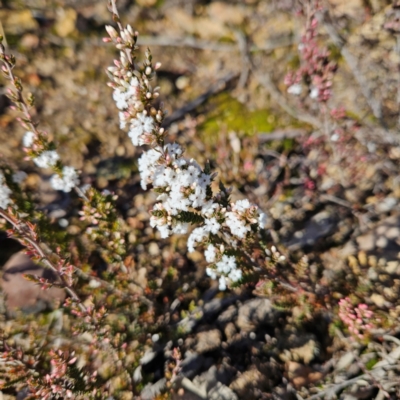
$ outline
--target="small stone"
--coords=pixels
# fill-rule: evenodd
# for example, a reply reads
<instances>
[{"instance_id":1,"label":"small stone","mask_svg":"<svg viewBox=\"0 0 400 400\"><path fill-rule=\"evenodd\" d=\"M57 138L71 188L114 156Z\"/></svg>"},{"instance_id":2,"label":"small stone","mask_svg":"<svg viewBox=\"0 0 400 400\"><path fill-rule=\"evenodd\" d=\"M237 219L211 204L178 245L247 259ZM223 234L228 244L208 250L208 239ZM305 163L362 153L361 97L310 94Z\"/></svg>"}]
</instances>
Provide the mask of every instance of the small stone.
<instances>
[{"instance_id":1,"label":"small stone","mask_svg":"<svg viewBox=\"0 0 400 400\"><path fill-rule=\"evenodd\" d=\"M323 373L320 372L308 366L306 366L296 362L290 361L286 366L286 368L289 380L291 381L294 387L298 389L304 386L320 381L323 377Z\"/></svg>"},{"instance_id":2,"label":"small stone","mask_svg":"<svg viewBox=\"0 0 400 400\"><path fill-rule=\"evenodd\" d=\"M208 392L208 394L207 398L210 400L237 400L239 399L237 395L228 387L224 385L220 382L217 382L215 386Z\"/></svg>"},{"instance_id":3,"label":"small stone","mask_svg":"<svg viewBox=\"0 0 400 400\"><path fill-rule=\"evenodd\" d=\"M234 321L234 320L236 317L238 312L236 307L233 305L231 305L224 311L219 315L217 320L219 324L219 325L223 326L228 323Z\"/></svg>"},{"instance_id":4,"label":"small stone","mask_svg":"<svg viewBox=\"0 0 400 400\"><path fill-rule=\"evenodd\" d=\"M294 361L303 363L308 364L319 354L319 346L317 341L314 335L310 334L306 334L298 336L293 334L289 336L289 338L283 342L283 346L284 350L280 355L281 361Z\"/></svg>"},{"instance_id":5,"label":"small stone","mask_svg":"<svg viewBox=\"0 0 400 400\"><path fill-rule=\"evenodd\" d=\"M241 399L249 398L249 392L252 393L253 389L262 390L267 390L271 387L271 383L267 376L256 369L253 368L246 371L241 374L231 383L229 387L238 394Z\"/></svg>"},{"instance_id":6,"label":"small stone","mask_svg":"<svg viewBox=\"0 0 400 400\"><path fill-rule=\"evenodd\" d=\"M185 355L184 359L181 364L181 374L186 377L190 379L192 379L203 367L203 366L206 362L206 358L202 355L194 352L188 351L185 354Z\"/></svg>"},{"instance_id":7,"label":"small stone","mask_svg":"<svg viewBox=\"0 0 400 400\"><path fill-rule=\"evenodd\" d=\"M347 352L340 358L335 367L336 371L339 371L347 369L353 362L355 358L353 352Z\"/></svg>"},{"instance_id":8,"label":"small stone","mask_svg":"<svg viewBox=\"0 0 400 400\"><path fill-rule=\"evenodd\" d=\"M152 351L147 351L143 356L140 361L141 366L142 365L144 365L148 364L154 360L157 355L157 353Z\"/></svg>"},{"instance_id":9,"label":"small stone","mask_svg":"<svg viewBox=\"0 0 400 400\"><path fill-rule=\"evenodd\" d=\"M151 256L155 256L159 255L160 251L158 244L155 242L151 242L148 249L149 253Z\"/></svg>"},{"instance_id":10,"label":"small stone","mask_svg":"<svg viewBox=\"0 0 400 400\"><path fill-rule=\"evenodd\" d=\"M36 49L39 45L39 37L36 35L30 33L26 33L21 39L20 43L21 47L28 49Z\"/></svg>"},{"instance_id":11,"label":"small stone","mask_svg":"<svg viewBox=\"0 0 400 400\"><path fill-rule=\"evenodd\" d=\"M8 310L13 310L19 308L26 312L38 312L44 310L51 304L63 302L65 298L65 291L61 288L53 287L45 290L41 290L41 286L24 278L23 275L28 274L35 275L46 278L50 281L54 281L56 277L55 273L36 264L26 255L22 251L12 256L3 267L3 275L0 281L0 286L6 297L5 305Z\"/></svg>"},{"instance_id":12,"label":"small stone","mask_svg":"<svg viewBox=\"0 0 400 400\"><path fill-rule=\"evenodd\" d=\"M236 327L234 323L230 322L225 326L224 331L224 333L229 343L234 337L237 331L236 332Z\"/></svg>"},{"instance_id":13,"label":"small stone","mask_svg":"<svg viewBox=\"0 0 400 400\"><path fill-rule=\"evenodd\" d=\"M386 266L385 269L388 274L392 274L396 273L397 269L399 266L399 262L397 261L389 261Z\"/></svg>"},{"instance_id":14,"label":"small stone","mask_svg":"<svg viewBox=\"0 0 400 400\"><path fill-rule=\"evenodd\" d=\"M380 308L386 307L390 306L390 303L386 301L384 297L382 295L375 293L372 295L371 295L370 299L374 304Z\"/></svg>"},{"instance_id":15,"label":"small stone","mask_svg":"<svg viewBox=\"0 0 400 400\"><path fill-rule=\"evenodd\" d=\"M221 344L221 333L218 329L214 329L209 331L199 332L196 336L197 343L196 346L196 350L198 353L202 353L218 349Z\"/></svg>"},{"instance_id":16,"label":"small stone","mask_svg":"<svg viewBox=\"0 0 400 400\"><path fill-rule=\"evenodd\" d=\"M265 325L273 327L276 323L279 315L279 312L272 307L272 303L268 299L262 298L255 298L257 299L252 299L246 302L241 306L239 307L237 320L236 324L241 331L248 332L256 330L257 327L261 325Z\"/></svg>"},{"instance_id":17,"label":"small stone","mask_svg":"<svg viewBox=\"0 0 400 400\"><path fill-rule=\"evenodd\" d=\"M140 399L143 400L152 400L154 399L165 390L167 381L166 382L166 378L163 378L152 384L147 384L143 389L140 395Z\"/></svg>"}]
</instances>

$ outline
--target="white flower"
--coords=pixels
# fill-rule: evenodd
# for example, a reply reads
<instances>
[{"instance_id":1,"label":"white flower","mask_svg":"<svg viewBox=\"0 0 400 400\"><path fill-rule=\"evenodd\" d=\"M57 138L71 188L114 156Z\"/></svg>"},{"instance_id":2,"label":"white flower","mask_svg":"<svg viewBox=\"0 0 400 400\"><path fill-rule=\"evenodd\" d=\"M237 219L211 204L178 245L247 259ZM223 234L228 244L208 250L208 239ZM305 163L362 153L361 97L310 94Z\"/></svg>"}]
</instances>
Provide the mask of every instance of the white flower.
<instances>
[{"instance_id":1,"label":"white flower","mask_svg":"<svg viewBox=\"0 0 400 400\"><path fill-rule=\"evenodd\" d=\"M76 171L73 167L65 166L62 171L62 176L60 177L57 173L51 177L51 183L52 187L56 190L60 190L66 192L70 192L72 188L78 185L79 183L78 175Z\"/></svg>"},{"instance_id":2,"label":"white flower","mask_svg":"<svg viewBox=\"0 0 400 400\"><path fill-rule=\"evenodd\" d=\"M206 268L206 273L211 279L215 280L217 279L217 275L215 270L209 267Z\"/></svg>"},{"instance_id":3,"label":"white flower","mask_svg":"<svg viewBox=\"0 0 400 400\"><path fill-rule=\"evenodd\" d=\"M235 282L239 281L242 277L242 271L239 269L235 269L231 271L228 276L231 281Z\"/></svg>"},{"instance_id":4,"label":"white flower","mask_svg":"<svg viewBox=\"0 0 400 400\"><path fill-rule=\"evenodd\" d=\"M206 217L210 217L214 212L215 210L219 209L219 204L215 203L214 204L212 200L210 200L203 205L201 210L201 214L205 215Z\"/></svg>"},{"instance_id":5,"label":"white flower","mask_svg":"<svg viewBox=\"0 0 400 400\"><path fill-rule=\"evenodd\" d=\"M194 229L188 238L187 247L188 245L188 250L189 252L193 252L195 250L194 247L196 244L201 242L207 235L207 233L204 227L199 227L195 229Z\"/></svg>"},{"instance_id":6,"label":"white flower","mask_svg":"<svg viewBox=\"0 0 400 400\"><path fill-rule=\"evenodd\" d=\"M221 273L228 274L232 269L236 269L236 261L234 256L231 256L223 255L221 261L220 260L217 264L216 262L217 270Z\"/></svg>"},{"instance_id":7,"label":"white flower","mask_svg":"<svg viewBox=\"0 0 400 400\"><path fill-rule=\"evenodd\" d=\"M122 86L115 89L113 94L113 98L116 103L117 108L121 110L127 109L129 105L134 103L137 99L138 93L139 82L137 78L133 77L127 87Z\"/></svg>"},{"instance_id":8,"label":"white flower","mask_svg":"<svg viewBox=\"0 0 400 400\"><path fill-rule=\"evenodd\" d=\"M209 184L210 186L211 180L211 176L203 173L199 178L198 182L201 187L206 188Z\"/></svg>"},{"instance_id":9,"label":"white flower","mask_svg":"<svg viewBox=\"0 0 400 400\"><path fill-rule=\"evenodd\" d=\"M4 176L0 171L0 208L6 209L7 207L11 202L10 196L12 192L9 187L5 184L5 180Z\"/></svg>"},{"instance_id":10,"label":"white flower","mask_svg":"<svg viewBox=\"0 0 400 400\"><path fill-rule=\"evenodd\" d=\"M129 114L128 114L124 112L120 111L119 113L120 125L120 129L124 129L126 128L126 124L129 118Z\"/></svg>"},{"instance_id":11,"label":"white flower","mask_svg":"<svg viewBox=\"0 0 400 400\"><path fill-rule=\"evenodd\" d=\"M217 234L221 226L220 222L219 224L215 217L214 217L210 219L205 219L205 225L206 223L205 229L210 232L214 234Z\"/></svg>"},{"instance_id":12,"label":"white flower","mask_svg":"<svg viewBox=\"0 0 400 400\"><path fill-rule=\"evenodd\" d=\"M22 140L23 144L24 147L29 148L31 147L34 141L35 137L35 136L34 132L30 131L27 131L24 136Z\"/></svg>"},{"instance_id":13,"label":"white flower","mask_svg":"<svg viewBox=\"0 0 400 400\"><path fill-rule=\"evenodd\" d=\"M196 186L195 191L195 193L191 194L189 197L189 198L192 202L192 207L195 208L201 207L204 205L205 201L204 202L206 195L205 190L199 186Z\"/></svg>"},{"instance_id":14,"label":"white flower","mask_svg":"<svg viewBox=\"0 0 400 400\"><path fill-rule=\"evenodd\" d=\"M160 225L162 226L157 226L157 228L159 231L161 235L161 238L165 238L169 237L170 233L170 231L168 225Z\"/></svg>"},{"instance_id":15,"label":"white flower","mask_svg":"<svg viewBox=\"0 0 400 400\"><path fill-rule=\"evenodd\" d=\"M233 212L228 212L227 211L226 216L225 224L230 228L232 235L234 235L242 239L244 239L247 232L251 230L250 226L246 225L246 222L239 218L237 214Z\"/></svg>"},{"instance_id":16,"label":"white flower","mask_svg":"<svg viewBox=\"0 0 400 400\"><path fill-rule=\"evenodd\" d=\"M55 165L58 160L59 160L59 156L57 152L54 150L47 150L45 151L44 151L37 157L33 160L37 166L43 168L47 168Z\"/></svg>"},{"instance_id":17,"label":"white flower","mask_svg":"<svg viewBox=\"0 0 400 400\"><path fill-rule=\"evenodd\" d=\"M178 223L173 227L172 232L175 233L179 234L183 234L187 233L189 224L187 223Z\"/></svg>"},{"instance_id":18,"label":"white flower","mask_svg":"<svg viewBox=\"0 0 400 400\"><path fill-rule=\"evenodd\" d=\"M319 89L315 87L313 87L309 95L310 98L312 99L316 99L318 97L319 93Z\"/></svg>"},{"instance_id":19,"label":"white flower","mask_svg":"<svg viewBox=\"0 0 400 400\"><path fill-rule=\"evenodd\" d=\"M219 290L223 291L226 290L227 287L226 282L227 284L225 276L221 276L219 279Z\"/></svg>"},{"instance_id":20,"label":"white flower","mask_svg":"<svg viewBox=\"0 0 400 400\"><path fill-rule=\"evenodd\" d=\"M207 262L212 263L215 261L216 255L216 249L214 245L210 244L209 245L207 249L204 253L205 257Z\"/></svg>"},{"instance_id":21,"label":"white flower","mask_svg":"<svg viewBox=\"0 0 400 400\"><path fill-rule=\"evenodd\" d=\"M131 122L131 126L128 134L132 141L135 146L143 145L144 143L143 139L141 136L145 133L151 133L154 128L154 121L152 117L148 117L146 113L142 112L137 114L135 118Z\"/></svg>"},{"instance_id":22,"label":"white flower","mask_svg":"<svg viewBox=\"0 0 400 400\"><path fill-rule=\"evenodd\" d=\"M173 144L168 144L164 146L164 149L166 152L167 150L169 155L175 157L173 158L177 158L183 154L183 150L181 146L177 143L171 143Z\"/></svg>"},{"instance_id":23,"label":"white flower","mask_svg":"<svg viewBox=\"0 0 400 400\"><path fill-rule=\"evenodd\" d=\"M333 135L332 133L331 140L331 141L335 142L339 140L340 136L336 131Z\"/></svg>"},{"instance_id":24,"label":"white flower","mask_svg":"<svg viewBox=\"0 0 400 400\"><path fill-rule=\"evenodd\" d=\"M147 184L152 183L153 177L154 171L155 173L156 164L160 157L161 157L161 153L151 148L151 150L144 152L138 161L139 163L139 170L141 178L141 185L144 190L148 189L147 188Z\"/></svg>"},{"instance_id":25,"label":"white flower","mask_svg":"<svg viewBox=\"0 0 400 400\"><path fill-rule=\"evenodd\" d=\"M288 93L291 94L296 95L300 95L302 91L302 86L299 84L294 84L290 86L289 86L287 90Z\"/></svg>"},{"instance_id":26,"label":"white flower","mask_svg":"<svg viewBox=\"0 0 400 400\"><path fill-rule=\"evenodd\" d=\"M233 208L239 212L243 213L244 212L251 207L251 205L248 199L243 199L245 200L239 200L234 204Z\"/></svg>"}]
</instances>

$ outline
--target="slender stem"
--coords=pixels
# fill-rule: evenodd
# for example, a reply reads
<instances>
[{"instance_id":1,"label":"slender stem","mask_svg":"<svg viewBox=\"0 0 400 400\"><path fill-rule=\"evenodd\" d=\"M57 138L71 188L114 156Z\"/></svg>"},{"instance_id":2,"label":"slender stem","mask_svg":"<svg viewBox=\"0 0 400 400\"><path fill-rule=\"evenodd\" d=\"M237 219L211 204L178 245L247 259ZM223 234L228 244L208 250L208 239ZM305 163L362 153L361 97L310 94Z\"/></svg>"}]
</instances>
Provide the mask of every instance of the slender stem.
<instances>
[{"instance_id":1,"label":"slender stem","mask_svg":"<svg viewBox=\"0 0 400 400\"><path fill-rule=\"evenodd\" d=\"M37 241L31 237L29 233L24 229L24 225L20 221L16 220L10 216L7 212L0 208L0 216L5 219L8 223L12 225L15 230L21 235L22 240L28 243L33 247L47 268L54 272L62 283L62 285L67 292L78 304L82 311L87 312L86 307L82 303L79 297L72 287L67 283L65 279L54 265L49 259L42 249Z\"/></svg>"}]
</instances>

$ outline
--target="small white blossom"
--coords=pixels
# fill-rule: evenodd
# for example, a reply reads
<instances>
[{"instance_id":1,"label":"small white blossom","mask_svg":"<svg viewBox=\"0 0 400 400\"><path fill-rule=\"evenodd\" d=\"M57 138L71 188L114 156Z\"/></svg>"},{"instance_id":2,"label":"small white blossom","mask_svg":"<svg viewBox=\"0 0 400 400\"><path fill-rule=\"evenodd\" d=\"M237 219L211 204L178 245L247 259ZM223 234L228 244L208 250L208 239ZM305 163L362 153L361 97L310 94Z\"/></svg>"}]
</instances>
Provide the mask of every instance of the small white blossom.
<instances>
[{"instance_id":1,"label":"small white blossom","mask_svg":"<svg viewBox=\"0 0 400 400\"><path fill-rule=\"evenodd\" d=\"M221 276L219 279L219 290L224 291L226 290L227 286L227 284L225 276Z\"/></svg>"},{"instance_id":2,"label":"small white blossom","mask_svg":"<svg viewBox=\"0 0 400 400\"><path fill-rule=\"evenodd\" d=\"M189 224L187 223L178 223L173 227L172 232L178 234L183 234L187 233Z\"/></svg>"},{"instance_id":3,"label":"small white blossom","mask_svg":"<svg viewBox=\"0 0 400 400\"><path fill-rule=\"evenodd\" d=\"M206 273L211 279L215 280L217 279L217 275L215 270L209 267L206 268Z\"/></svg>"},{"instance_id":4,"label":"small white blossom","mask_svg":"<svg viewBox=\"0 0 400 400\"><path fill-rule=\"evenodd\" d=\"M30 131L27 131L24 136L22 140L24 148L30 148L34 142L35 136L34 132Z\"/></svg>"},{"instance_id":5,"label":"small white blossom","mask_svg":"<svg viewBox=\"0 0 400 400\"><path fill-rule=\"evenodd\" d=\"M141 185L144 190L148 189L146 185L152 183L156 163L159 159L161 157L161 153L153 149L144 152L138 161L139 163L139 170L141 178Z\"/></svg>"},{"instance_id":6,"label":"small white blossom","mask_svg":"<svg viewBox=\"0 0 400 400\"><path fill-rule=\"evenodd\" d=\"M213 217L213 218L205 220L205 225L206 223L205 229L213 234L217 234L221 226L220 222L219 224L215 217Z\"/></svg>"},{"instance_id":7,"label":"small white blossom","mask_svg":"<svg viewBox=\"0 0 400 400\"><path fill-rule=\"evenodd\" d=\"M142 135L146 133L151 133L154 128L154 121L152 117L147 116L145 112L136 114L136 118L131 121L131 126L128 134L132 141L135 146L143 145L144 141Z\"/></svg>"},{"instance_id":8,"label":"small white blossom","mask_svg":"<svg viewBox=\"0 0 400 400\"><path fill-rule=\"evenodd\" d=\"M220 208L219 204L215 203L211 200L207 202L202 206L201 213L207 217L211 217L211 216L214 212Z\"/></svg>"},{"instance_id":9,"label":"small white blossom","mask_svg":"<svg viewBox=\"0 0 400 400\"><path fill-rule=\"evenodd\" d=\"M0 174L0 208L6 209L7 207L11 202L10 196L12 192L8 186L6 185L4 176L1 171Z\"/></svg>"},{"instance_id":10,"label":"small white blossom","mask_svg":"<svg viewBox=\"0 0 400 400\"><path fill-rule=\"evenodd\" d=\"M59 159L59 157L58 153L54 150L46 150L48 151L43 151L40 155L33 160L38 167L43 168L48 168L55 165Z\"/></svg>"},{"instance_id":11,"label":"small white blossom","mask_svg":"<svg viewBox=\"0 0 400 400\"><path fill-rule=\"evenodd\" d=\"M204 227L199 227L195 229L194 229L190 235L187 242L188 250L190 252L194 252L195 248L194 247L204 239L208 234Z\"/></svg>"},{"instance_id":12,"label":"small white blossom","mask_svg":"<svg viewBox=\"0 0 400 400\"><path fill-rule=\"evenodd\" d=\"M231 271L228 276L231 281L236 282L242 279L242 271L239 269L235 269Z\"/></svg>"},{"instance_id":13,"label":"small white blossom","mask_svg":"<svg viewBox=\"0 0 400 400\"><path fill-rule=\"evenodd\" d=\"M52 187L56 190L60 190L66 192L70 192L72 188L78 185L79 183L78 175L76 171L73 167L65 166L62 171L62 177L57 174L53 175L51 179L51 183Z\"/></svg>"},{"instance_id":14,"label":"small white blossom","mask_svg":"<svg viewBox=\"0 0 400 400\"><path fill-rule=\"evenodd\" d=\"M221 273L228 274L231 270L236 268L236 261L234 256L231 256L223 255L221 261L220 260L217 264L216 262L217 270Z\"/></svg>"},{"instance_id":15,"label":"small white blossom","mask_svg":"<svg viewBox=\"0 0 400 400\"><path fill-rule=\"evenodd\" d=\"M137 78L133 77L127 87L122 86L115 89L113 94L113 98L116 103L118 109L122 110L126 110L130 105L137 101L138 95L139 82Z\"/></svg>"},{"instance_id":16,"label":"small white blossom","mask_svg":"<svg viewBox=\"0 0 400 400\"><path fill-rule=\"evenodd\" d=\"M172 143L164 146L164 150L168 152L168 154L177 158L183 154L183 150L181 146L177 143Z\"/></svg>"},{"instance_id":17,"label":"small white blossom","mask_svg":"<svg viewBox=\"0 0 400 400\"><path fill-rule=\"evenodd\" d=\"M315 87L313 87L310 92L309 96L311 99L315 99L318 98L319 93L319 89Z\"/></svg>"},{"instance_id":18,"label":"small white blossom","mask_svg":"<svg viewBox=\"0 0 400 400\"><path fill-rule=\"evenodd\" d=\"M225 224L230 228L232 235L236 236L241 239L244 239L247 233L251 230L250 226L245 223L247 222L239 218L237 214L233 212L227 212L226 215L226 219Z\"/></svg>"},{"instance_id":19,"label":"small white blossom","mask_svg":"<svg viewBox=\"0 0 400 400\"><path fill-rule=\"evenodd\" d=\"M157 226L158 231L159 230L162 239L169 237L170 233L170 229L169 229L168 225L160 225L162 226Z\"/></svg>"},{"instance_id":20,"label":"small white blossom","mask_svg":"<svg viewBox=\"0 0 400 400\"><path fill-rule=\"evenodd\" d=\"M205 257L207 262L212 263L215 261L216 257L216 249L214 245L210 244L209 245L207 249L204 253Z\"/></svg>"},{"instance_id":21,"label":"small white blossom","mask_svg":"<svg viewBox=\"0 0 400 400\"><path fill-rule=\"evenodd\" d=\"M251 207L251 205L248 199L243 199L245 200L239 200L234 204L233 208L239 212L243 213L244 212Z\"/></svg>"},{"instance_id":22,"label":"small white blossom","mask_svg":"<svg viewBox=\"0 0 400 400\"><path fill-rule=\"evenodd\" d=\"M289 86L287 90L288 93L291 94L295 95L297 96L301 94L302 90L302 86L299 84L294 84L290 86Z\"/></svg>"}]
</instances>

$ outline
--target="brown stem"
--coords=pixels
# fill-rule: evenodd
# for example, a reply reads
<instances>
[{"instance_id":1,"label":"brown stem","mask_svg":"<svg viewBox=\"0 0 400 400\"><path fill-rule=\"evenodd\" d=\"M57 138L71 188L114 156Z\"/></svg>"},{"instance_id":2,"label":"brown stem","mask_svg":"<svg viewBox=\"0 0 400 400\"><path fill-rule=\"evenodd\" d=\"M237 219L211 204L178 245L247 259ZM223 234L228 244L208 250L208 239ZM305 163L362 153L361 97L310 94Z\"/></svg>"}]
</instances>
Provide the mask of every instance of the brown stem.
<instances>
[{"instance_id":1,"label":"brown stem","mask_svg":"<svg viewBox=\"0 0 400 400\"><path fill-rule=\"evenodd\" d=\"M12 225L15 230L20 234L22 239L34 248L37 253L48 269L49 269L55 273L61 282L63 287L67 292L78 304L82 311L87 312L86 307L82 303L79 297L72 287L67 283L64 277L60 274L58 270L54 265L49 259L42 249L37 241L33 238L30 235L24 228L24 225L19 221L10 216L7 212L0 208L0 216L5 219L8 223Z\"/></svg>"}]
</instances>

